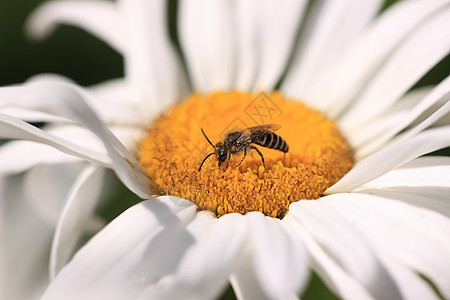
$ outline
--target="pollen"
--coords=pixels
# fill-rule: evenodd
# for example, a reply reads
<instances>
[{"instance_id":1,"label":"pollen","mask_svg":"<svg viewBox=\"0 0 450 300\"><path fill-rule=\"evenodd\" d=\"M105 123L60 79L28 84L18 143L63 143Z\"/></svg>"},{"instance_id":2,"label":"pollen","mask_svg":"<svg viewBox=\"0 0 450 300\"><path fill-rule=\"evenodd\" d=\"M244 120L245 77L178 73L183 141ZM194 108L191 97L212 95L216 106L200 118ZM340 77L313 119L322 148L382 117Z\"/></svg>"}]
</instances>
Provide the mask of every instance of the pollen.
<instances>
[{"instance_id":1,"label":"pollen","mask_svg":"<svg viewBox=\"0 0 450 300\"><path fill-rule=\"evenodd\" d=\"M352 168L354 152L334 122L321 113L300 102L285 98L278 92L252 94L236 91L216 92L208 95L193 94L186 100L170 109L150 124L147 137L140 142L140 162L152 180L160 189L159 193L185 198L196 204L200 210L209 210L219 216L229 213L245 213L251 211L259 211L268 216L281 217L288 210L290 203L306 199L316 199L322 196L325 190L336 182ZM263 155L265 162L265 168L259 154L253 149L249 148L243 161L243 151L234 154L219 166L217 155L213 154L204 163L199 172L200 164L209 153L215 152L214 148L202 134L202 128L213 145L224 140L227 133L265 124L275 124L278 129L275 133L289 145L289 151L285 153L279 150L266 148L252 143Z\"/></svg>"}]
</instances>

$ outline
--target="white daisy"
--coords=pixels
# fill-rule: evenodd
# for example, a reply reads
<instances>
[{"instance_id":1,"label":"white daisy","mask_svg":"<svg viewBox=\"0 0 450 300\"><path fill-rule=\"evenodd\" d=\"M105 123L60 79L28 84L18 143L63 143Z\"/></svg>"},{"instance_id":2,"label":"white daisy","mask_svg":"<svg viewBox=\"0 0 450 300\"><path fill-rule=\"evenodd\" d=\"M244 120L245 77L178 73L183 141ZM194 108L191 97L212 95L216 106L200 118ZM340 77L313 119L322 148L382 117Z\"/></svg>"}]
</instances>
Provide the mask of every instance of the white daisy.
<instances>
[{"instance_id":1,"label":"white daisy","mask_svg":"<svg viewBox=\"0 0 450 300\"><path fill-rule=\"evenodd\" d=\"M312 269L337 296L347 299L425 299L450 298L450 218L449 196L450 158L422 156L450 145L449 108L450 76L433 88L411 89L417 81L450 52L450 1L404 0L377 16L382 1L316 1L308 11L306 1L277 2L179 1L178 33L193 91L207 96L192 95L163 118L156 118L187 93L183 68L168 36L165 1L122 0L116 3L107 1L51 1L37 9L29 24L33 35L45 36L60 22L78 25L100 37L125 56L126 77L86 89L56 76L39 76L22 85L0 89L0 134L2 138L25 140L7 143L0 148L2 184L2 212L8 212L11 196L20 200L18 212L34 216L27 208L47 217L56 228L50 256L51 280L43 299L217 298L229 282L239 299L296 298L303 292ZM209 146L199 131L201 125L218 137L223 122L227 122L226 106L253 96L247 92L274 89L288 64L287 72L279 89L285 97L300 99L335 120L355 152L355 165L342 177L350 157L333 155L352 152L334 135L330 152L318 142L302 149L311 156L299 157L298 148L304 137L329 142L328 132L318 125L317 132L284 130L288 126L304 126L303 122L293 123L302 104L284 101L280 93L267 93L283 114L276 119L284 127L279 131L293 149L284 157L264 151L269 169L266 173L257 156L243 160L243 167L217 167L217 160L209 159L200 173L196 169ZM146 200L122 213L72 256L83 233L99 226L92 214L100 194L104 168L112 168L123 183L137 195ZM2 220L1 235L2 245L17 245L37 256L26 244L14 243L7 233L19 223L18 236L31 238L33 229L48 240L50 229L40 219L22 224L14 217ZM166 144L186 137L186 159L175 148L148 155L144 137L152 145L167 134ZM226 193L254 201L260 208L242 215L251 205L219 196ZM18 276L20 283L35 283L26 296L37 295L45 283ZM23 254L7 246L1 262L11 257L19 261ZM328 120L308 110L302 121L311 115L331 126ZM48 124L41 130L24 121L40 121ZM153 198L156 190L171 191L170 195ZM25 179L27 195L16 195ZM0 283L8 287L6 267ZM61 209L48 210L53 207L49 201L55 201ZM167 167L151 173L154 165ZM40 195L47 190L53 191L47 198ZM156 127L169 121L166 130ZM302 169L312 157L311 168ZM31 266L37 259L27 255ZM303 137L287 139L291 133ZM238 89L245 92L217 92ZM179 136L170 135L172 131L184 133ZM289 181L301 176L295 184ZM194 123L198 118L206 124ZM44 248L46 240L37 245Z\"/></svg>"}]
</instances>

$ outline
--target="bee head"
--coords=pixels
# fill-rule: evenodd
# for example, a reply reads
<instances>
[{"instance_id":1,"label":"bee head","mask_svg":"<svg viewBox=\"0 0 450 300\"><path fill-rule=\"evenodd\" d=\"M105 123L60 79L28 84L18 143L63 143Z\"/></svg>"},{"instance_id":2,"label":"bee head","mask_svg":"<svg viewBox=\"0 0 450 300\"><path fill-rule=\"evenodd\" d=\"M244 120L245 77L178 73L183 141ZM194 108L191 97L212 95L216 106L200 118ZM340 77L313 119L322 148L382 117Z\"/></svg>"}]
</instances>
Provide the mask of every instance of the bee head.
<instances>
[{"instance_id":1,"label":"bee head","mask_svg":"<svg viewBox=\"0 0 450 300\"><path fill-rule=\"evenodd\" d=\"M224 162L227 158L227 153L222 142L219 142L215 145L214 146L201 128L201 130L204 136L210 145L214 148L214 152L209 153L203 160L200 165L198 171L200 171L204 163L210 156L215 154L218 159L219 163L219 165Z\"/></svg>"},{"instance_id":2,"label":"bee head","mask_svg":"<svg viewBox=\"0 0 450 300\"><path fill-rule=\"evenodd\" d=\"M215 152L219 162L219 164L224 162L227 158L227 153L222 142L218 142L215 146Z\"/></svg>"}]
</instances>

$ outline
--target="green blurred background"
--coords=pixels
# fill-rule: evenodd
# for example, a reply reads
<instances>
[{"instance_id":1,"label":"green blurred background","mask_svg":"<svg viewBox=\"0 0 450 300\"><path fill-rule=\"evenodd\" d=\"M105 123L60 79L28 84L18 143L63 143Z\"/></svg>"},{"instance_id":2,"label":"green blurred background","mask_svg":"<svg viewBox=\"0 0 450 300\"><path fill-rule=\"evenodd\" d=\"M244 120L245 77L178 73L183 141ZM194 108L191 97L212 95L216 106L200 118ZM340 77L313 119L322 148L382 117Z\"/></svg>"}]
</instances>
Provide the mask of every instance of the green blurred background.
<instances>
[{"instance_id":1,"label":"green blurred background","mask_svg":"<svg viewBox=\"0 0 450 300\"><path fill-rule=\"evenodd\" d=\"M47 39L39 42L35 42L25 36L24 23L32 10L44 1L38 0L0 0L0 85L22 82L34 74L50 72L62 74L71 78L82 85L87 85L100 82L106 79L120 77L123 73L123 61L120 55L98 39L78 28L62 25Z\"/></svg>"},{"instance_id":2,"label":"green blurred background","mask_svg":"<svg viewBox=\"0 0 450 300\"><path fill-rule=\"evenodd\" d=\"M34 42L26 38L24 31L24 22L32 10L44 1L36 0L0 0L0 86L23 82L32 75L43 73L55 73L62 74L74 80L81 85L89 85L113 78L121 77L123 73L123 61L120 55L98 39L78 28L62 25L47 39L40 42ZM109 205L100 209L100 213L106 218L110 220L130 206L140 201L117 181L115 185L118 189L113 192L115 201L111 201ZM302 299L337 299L326 288L317 276L313 275L309 286ZM449 75L450 65L449 55L417 84L419 85L434 84ZM233 293L229 288L222 298L229 299L234 299ZM388 6L396 1L387 1L384 7ZM176 7L176 0L171 0L172 7ZM448 149L438 153L448 155Z\"/></svg>"}]
</instances>

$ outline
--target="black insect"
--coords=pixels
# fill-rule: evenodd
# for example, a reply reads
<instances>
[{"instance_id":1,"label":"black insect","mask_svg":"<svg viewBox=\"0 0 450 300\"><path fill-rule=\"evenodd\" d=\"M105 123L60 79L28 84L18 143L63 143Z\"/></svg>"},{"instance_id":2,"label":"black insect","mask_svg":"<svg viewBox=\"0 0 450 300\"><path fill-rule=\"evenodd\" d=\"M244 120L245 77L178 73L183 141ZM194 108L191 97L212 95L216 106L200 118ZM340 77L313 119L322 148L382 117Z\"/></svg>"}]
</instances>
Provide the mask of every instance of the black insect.
<instances>
[{"instance_id":1,"label":"black insect","mask_svg":"<svg viewBox=\"0 0 450 300\"><path fill-rule=\"evenodd\" d=\"M224 138L223 141L219 142L214 146L208 138L202 128L201 130L208 142L213 146L215 151L206 156L200 165L199 170L200 171L204 163L211 155L215 154L219 162L219 166L233 155L235 155L243 151L244 155L239 163L236 167L240 165L244 159L249 149L254 149L260 156L262 160L264 168L266 169L264 158L261 152L252 144L256 144L265 147L281 151L285 153L288 152L289 148L288 144L278 135L273 132L277 130L282 126L274 124L266 124L263 125L252 127L241 130L232 131L227 133Z\"/></svg>"}]
</instances>

